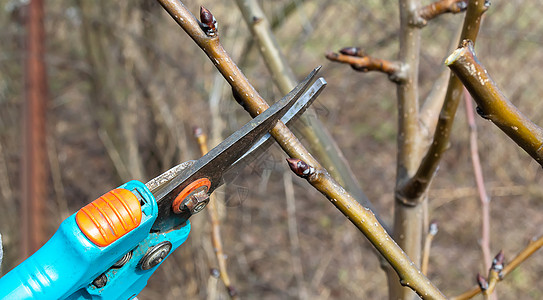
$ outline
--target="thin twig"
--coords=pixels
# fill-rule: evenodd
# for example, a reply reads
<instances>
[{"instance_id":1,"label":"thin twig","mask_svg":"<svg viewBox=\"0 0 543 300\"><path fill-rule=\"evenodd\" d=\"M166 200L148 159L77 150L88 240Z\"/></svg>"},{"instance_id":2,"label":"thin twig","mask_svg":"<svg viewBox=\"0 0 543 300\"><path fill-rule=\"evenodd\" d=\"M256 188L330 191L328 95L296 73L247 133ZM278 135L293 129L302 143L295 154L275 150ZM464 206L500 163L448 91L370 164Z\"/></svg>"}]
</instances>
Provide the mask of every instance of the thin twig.
<instances>
[{"instance_id":1,"label":"thin twig","mask_svg":"<svg viewBox=\"0 0 543 300\"><path fill-rule=\"evenodd\" d=\"M495 257L492 262L490 269L489 267L488 283L488 287L484 292L483 290L483 295L489 297L489 299L493 299L497 298L496 293L494 293L497 283L500 279L503 268L504 258L504 253L502 249Z\"/></svg>"},{"instance_id":2,"label":"thin twig","mask_svg":"<svg viewBox=\"0 0 543 300\"><path fill-rule=\"evenodd\" d=\"M329 60L346 64L349 64L354 70L362 72L377 71L385 73L389 75L389 79L394 82L400 82L405 79L402 70L401 63L396 61L390 61L373 57L366 54L358 48L354 47L348 47L340 50L339 53L329 52L324 56Z\"/></svg>"},{"instance_id":3,"label":"thin twig","mask_svg":"<svg viewBox=\"0 0 543 300\"><path fill-rule=\"evenodd\" d=\"M370 241L374 246L387 260L400 278L400 283L416 292L419 296L430 299L444 299L444 295L416 268L413 262L379 224L373 213L368 209L363 207L341 188L338 190L332 190L329 185L330 175L324 170L320 168L316 168L299 159L288 158L287 160L292 171L297 175L305 179L320 192L328 198L330 202L343 212L348 218Z\"/></svg>"},{"instance_id":4,"label":"thin twig","mask_svg":"<svg viewBox=\"0 0 543 300\"><path fill-rule=\"evenodd\" d=\"M304 275L301 256L300 243L298 233L298 227L296 217L296 205L292 180L292 174L288 171L283 172L283 183L285 190L285 197L287 205L287 218L289 237L291 248L291 256L292 270L297 283L298 299L309 299L306 284L304 279Z\"/></svg>"},{"instance_id":5,"label":"thin twig","mask_svg":"<svg viewBox=\"0 0 543 300\"><path fill-rule=\"evenodd\" d=\"M490 200L485 187L482 169L479 157L477 142L478 139L477 128L475 121L471 99L466 90L464 97L465 100L467 120L470 131L470 149L472 164L476 181L477 188L481 205L481 239L480 244L483 256L483 261L484 269L488 270L491 266L490 247Z\"/></svg>"},{"instance_id":6,"label":"thin twig","mask_svg":"<svg viewBox=\"0 0 543 300\"><path fill-rule=\"evenodd\" d=\"M482 117L491 121L496 125L512 139L543 167L543 129L535 124L514 106L501 92L489 75L486 69L478 60L476 56L471 42L467 41L449 57L446 63L462 82L466 87L478 105L477 111Z\"/></svg>"},{"instance_id":7,"label":"thin twig","mask_svg":"<svg viewBox=\"0 0 543 300\"><path fill-rule=\"evenodd\" d=\"M467 9L468 1L466 0L438 0L430 4L420 8L419 12L419 16L426 21L428 21L446 13L452 13L454 14L462 12Z\"/></svg>"},{"instance_id":8,"label":"thin twig","mask_svg":"<svg viewBox=\"0 0 543 300\"><path fill-rule=\"evenodd\" d=\"M226 257L223 251L223 245L220 230L220 223L216 201L214 194L211 194L209 202L207 205L207 210L209 213L211 224L211 239L219 267L220 277L226 288L231 299L237 299L237 292L230 280L227 270ZM207 154L208 150L207 141L207 137L199 127L194 130L194 135L196 138L202 155Z\"/></svg>"},{"instance_id":9,"label":"thin twig","mask_svg":"<svg viewBox=\"0 0 543 300\"><path fill-rule=\"evenodd\" d=\"M429 226L423 250L422 257L421 272L427 276L431 245L433 239L438 232L438 225L436 221L432 221Z\"/></svg>"},{"instance_id":10,"label":"thin twig","mask_svg":"<svg viewBox=\"0 0 543 300\"><path fill-rule=\"evenodd\" d=\"M129 171L121 157L121 156L118 150L115 146L108 133L105 129L100 128L97 132L99 137L103 144L114 166L117 171L117 173L122 180L125 181L131 180L132 176L131 178Z\"/></svg>"},{"instance_id":11,"label":"thin twig","mask_svg":"<svg viewBox=\"0 0 543 300\"><path fill-rule=\"evenodd\" d=\"M498 282L505 279L507 275L514 271L518 267L525 261L533 254L543 246L543 236L536 239L532 239L527 246L512 259L503 269L499 274ZM451 298L451 300L463 300L470 299L482 292L479 286L476 286L462 294L458 296Z\"/></svg>"},{"instance_id":12,"label":"thin twig","mask_svg":"<svg viewBox=\"0 0 543 300\"><path fill-rule=\"evenodd\" d=\"M443 63L440 67L441 71L438 77L434 82L432 87L425 99L420 110L420 115L419 119L421 124L421 130L423 130L424 138L428 140L428 144L432 141L435 131L436 125L438 121L440 111L443 105L446 96L450 74L450 70ZM457 48L462 32L463 24L459 24L449 43L447 53L443 59L443 62L449 54Z\"/></svg>"}]
</instances>

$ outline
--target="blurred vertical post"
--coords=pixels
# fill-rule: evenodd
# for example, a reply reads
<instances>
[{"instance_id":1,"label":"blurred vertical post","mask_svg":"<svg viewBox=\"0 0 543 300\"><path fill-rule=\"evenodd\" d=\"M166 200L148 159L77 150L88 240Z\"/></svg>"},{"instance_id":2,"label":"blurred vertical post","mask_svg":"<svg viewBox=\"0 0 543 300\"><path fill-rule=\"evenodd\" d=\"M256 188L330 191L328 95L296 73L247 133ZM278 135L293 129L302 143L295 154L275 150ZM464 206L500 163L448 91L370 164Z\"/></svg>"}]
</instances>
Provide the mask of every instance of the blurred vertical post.
<instances>
[{"instance_id":1,"label":"blurred vertical post","mask_svg":"<svg viewBox=\"0 0 543 300\"><path fill-rule=\"evenodd\" d=\"M45 49L44 0L31 0L28 7L26 48L25 67L25 82L26 98L23 109L23 140L22 177L21 187L22 191L21 212L21 251L22 258L26 258L37 250L45 242L44 233L43 210L46 194L46 117L46 97L47 93L46 70L44 58Z\"/></svg>"}]
</instances>

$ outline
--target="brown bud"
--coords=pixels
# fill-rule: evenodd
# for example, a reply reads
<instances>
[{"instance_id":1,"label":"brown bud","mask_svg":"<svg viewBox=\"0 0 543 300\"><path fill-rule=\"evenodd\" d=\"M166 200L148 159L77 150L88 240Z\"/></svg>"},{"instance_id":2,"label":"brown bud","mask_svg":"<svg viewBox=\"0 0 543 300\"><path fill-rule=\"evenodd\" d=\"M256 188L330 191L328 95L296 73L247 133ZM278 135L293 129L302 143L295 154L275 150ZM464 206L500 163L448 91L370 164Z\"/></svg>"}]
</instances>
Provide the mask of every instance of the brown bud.
<instances>
[{"instance_id":1,"label":"brown bud","mask_svg":"<svg viewBox=\"0 0 543 300\"><path fill-rule=\"evenodd\" d=\"M503 250L499 250L501 251L493 258L491 269L499 273L503 270L504 265L503 264L505 259Z\"/></svg>"},{"instance_id":2,"label":"brown bud","mask_svg":"<svg viewBox=\"0 0 543 300\"><path fill-rule=\"evenodd\" d=\"M208 36L215 36L217 32L217 23L215 18L209 10L202 6L200 8L200 13L201 27Z\"/></svg>"},{"instance_id":3,"label":"brown bud","mask_svg":"<svg viewBox=\"0 0 543 300\"><path fill-rule=\"evenodd\" d=\"M362 57L366 56L364 52L361 48L355 47L346 47L339 50L340 53L345 55Z\"/></svg>"},{"instance_id":4,"label":"brown bud","mask_svg":"<svg viewBox=\"0 0 543 300\"><path fill-rule=\"evenodd\" d=\"M486 291L487 290L489 285L488 284L487 280L481 275L478 272L477 277L477 282L482 291Z\"/></svg>"},{"instance_id":5,"label":"brown bud","mask_svg":"<svg viewBox=\"0 0 543 300\"><path fill-rule=\"evenodd\" d=\"M310 166L302 160L293 158L288 158L286 159L292 171L297 175L303 178L307 178L315 172L314 168Z\"/></svg>"}]
</instances>

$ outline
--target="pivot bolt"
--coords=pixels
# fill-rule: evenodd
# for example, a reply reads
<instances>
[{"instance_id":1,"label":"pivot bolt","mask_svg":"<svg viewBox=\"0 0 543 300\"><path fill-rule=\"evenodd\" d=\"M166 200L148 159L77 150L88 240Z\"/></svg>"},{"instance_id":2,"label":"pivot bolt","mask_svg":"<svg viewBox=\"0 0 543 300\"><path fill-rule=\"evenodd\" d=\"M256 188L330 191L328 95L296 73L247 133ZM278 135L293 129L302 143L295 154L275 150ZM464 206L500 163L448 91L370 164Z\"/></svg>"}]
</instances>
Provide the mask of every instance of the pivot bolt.
<instances>
[{"instance_id":1,"label":"pivot bolt","mask_svg":"<svg viewBox=\"0 0 543 300\"><path fill-rule=\"evenodd\" d=\"M163 260L169 253L171 251L172 245L169 241L164 241L154 246L154 247L149 250L145 256L141 259L140 264L140 268L143 270L148 270L160 264Z\"/></svg>"},{"instance_id":2,"label":"pivot bolt","mask_svg":"<svg viewBox=\"0 0 543 300\"><path fill-rule=\"evenodd\" d=\"M108 280L106 275L105 274L105 273L100 274L97 278L93 280L92 284L97 288L101 288L105 286L106 285Z\"/></svg>"},{"instance_id":3,"label":"pivot bolt","mask_svg":"<svg viewBox=\"0 0 543 300\"><path fill-rule=\"evenodd\" d=\"M120 268L128 262L132 257L132 251L131 251L127 253L116 262L112 267L115 268Z\"/></svg>"},{"instance_id":4,"label":"pivot bolt","mask_svg":"<svg viewBox=\"0 0 543 300\"><path fill-rule=\"evenodd\" d=\"M209 196L207 193L207 188L198 191L190 195L181 205L180 210L186 210L190 211L191 215L193 215L201 211L205 208L209 201Z\"/></svg>"}]
</instances>

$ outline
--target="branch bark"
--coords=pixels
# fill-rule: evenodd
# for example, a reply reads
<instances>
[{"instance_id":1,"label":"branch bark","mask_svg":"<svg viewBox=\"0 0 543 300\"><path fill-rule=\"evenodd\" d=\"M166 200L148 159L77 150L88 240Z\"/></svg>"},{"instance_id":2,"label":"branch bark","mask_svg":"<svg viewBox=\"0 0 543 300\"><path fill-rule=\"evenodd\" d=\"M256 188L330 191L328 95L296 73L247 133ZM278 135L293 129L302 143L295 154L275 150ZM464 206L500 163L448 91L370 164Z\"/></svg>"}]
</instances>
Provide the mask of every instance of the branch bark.
<instances>
[{"instance_id":1,"label":"branch bark","mask_svg":"<svg viewBox=\"0 0 543 300\"><path fill-rule=\"evenodd\" d=\"M398 128L397 145L398 149L397 160L396 188L413 175L420 161L421 153L422 138L419 121L419 101L418 78L420 50L420 27L418 23L417 12L420 6L420 0L399 0L400 16L400 37L399 60L405 70L405 79L397 85L398 121ZM396 192L395 197L394 222L393 232L396 241L418 267L421 263L421 254L424 207L422 203L426 197L419 197L415 199L404 199L401 194ZM415 295L409 290L404 288L396 283L393 272L387 269L387 274L389 289L389 299L410 299Z\"/></svg>"},{"instance_id":2,"label":"branch bark","mask_svg":"<svg viewBox=\"0 0 543 300\"><path fill-rule=\"evenodd\" d=\"M482 117L491 121L503 131L540 164L543 166L543 129L535 124L514 106L502 93L489 75L486 69L478 60L476 56L471 42L465 41L461 48L457 49L447 60L446 63L459 78L466 87L478 105L477 111Z\"/></svg>"}]
</instances>

